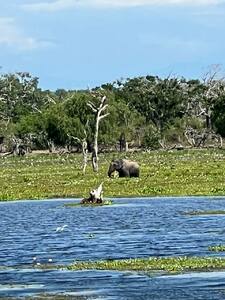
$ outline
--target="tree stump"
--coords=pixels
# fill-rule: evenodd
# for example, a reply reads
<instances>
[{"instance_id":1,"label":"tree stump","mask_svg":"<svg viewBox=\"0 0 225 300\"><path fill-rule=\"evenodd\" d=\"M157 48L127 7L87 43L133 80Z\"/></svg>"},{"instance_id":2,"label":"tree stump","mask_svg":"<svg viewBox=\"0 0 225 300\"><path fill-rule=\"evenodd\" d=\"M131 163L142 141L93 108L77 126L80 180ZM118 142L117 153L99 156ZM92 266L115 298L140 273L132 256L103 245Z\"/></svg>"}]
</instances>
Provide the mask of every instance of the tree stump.
<instances>
[{"instance_id":1,"label":"tree stump","mask_svg":"<svg viewBox=\"0 0 225 300\"><path fill-rule=\"evenodd\" d=\"M99 204L103 203L103 186L102 188L103 183L101 183L97 189L92 189L94 190L90 191L90 196L87 198L85 198L81 200L81 204Z\"/></svg>"}]
</instances>

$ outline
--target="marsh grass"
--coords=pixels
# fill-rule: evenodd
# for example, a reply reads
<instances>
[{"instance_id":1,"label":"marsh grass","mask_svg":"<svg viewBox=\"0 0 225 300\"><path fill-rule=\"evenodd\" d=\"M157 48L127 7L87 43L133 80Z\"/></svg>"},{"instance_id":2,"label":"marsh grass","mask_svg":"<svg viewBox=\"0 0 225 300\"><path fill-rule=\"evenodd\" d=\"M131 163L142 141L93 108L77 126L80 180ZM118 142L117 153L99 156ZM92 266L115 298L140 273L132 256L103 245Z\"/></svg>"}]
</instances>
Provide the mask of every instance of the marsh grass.
<instances>
[{"instance_id":1,"label":"marsh grass","mask_svg":"<svg viewBox=\"0 0 225 300\"><path fill-rule=\"evenodd\" d=\"M218 252L224 252L225 250L225 245L220 244L220 245L209 246L208 249L209 251Z\"/></svg>"},{"instance_id":2,"label":"marsh grass","mask_svg":"<svg viewBox=\"0 0 225 300\"><path fill-rule=\"evenodd\" d=\"M64 269L72 271L89 270L106 270L123 271L150 272L162 272L173 273L194 272L203 271L201 272L215 271L225 269L225 258L215 257L191 257L183 256L181 257L160 257L140 258L130 259L110 260L88 261L75 261L73 264L65 266L61 265L57 266L57 265L42 264L38 266L32 266L36 268L44 270L59 269L63 270Z\"/></svg>"},{"instance_id":3,"label":"marsh grass","mask_svg":"<svg viewBox=\"0 0 225 300\"><path fill-rule=\"evenodd\" d=\"M225 258L207 257L170 257L166 258L154 257L143 259L138 258L136 259L114 260L99 261L93 262L75 262L71 265L66 268L69 270L93 270L107 270L130 271L146 271L144 272L153 271L179 272L194 271L199 271L220 270L225 268Z\"/></svg>"},{"instance_id":4,"label":"marsh grass","mask_svg":"<svg viewBox=\"0 0 225 300\"><path fill-rule=\"evenodd\" d=\"M73 197L82 198L89 194L89 191L103 182L104 194L108 198L115 197L156 196L214 195L225 195L225 150L187 150L183 151L153 151L149 153L145 153L99 154L99 174L92 172L91 163L88 164L85 175L82 174L82 155L78 154L63 155L51 154L33 154L22 157L0 157L1 168L0 169L0 200L29 199L36 199L62 197ZM116 157L127 158L138 161L141 169L140 178L107 178L107 172L110 161Z\"/></svg>"}]
</instances>

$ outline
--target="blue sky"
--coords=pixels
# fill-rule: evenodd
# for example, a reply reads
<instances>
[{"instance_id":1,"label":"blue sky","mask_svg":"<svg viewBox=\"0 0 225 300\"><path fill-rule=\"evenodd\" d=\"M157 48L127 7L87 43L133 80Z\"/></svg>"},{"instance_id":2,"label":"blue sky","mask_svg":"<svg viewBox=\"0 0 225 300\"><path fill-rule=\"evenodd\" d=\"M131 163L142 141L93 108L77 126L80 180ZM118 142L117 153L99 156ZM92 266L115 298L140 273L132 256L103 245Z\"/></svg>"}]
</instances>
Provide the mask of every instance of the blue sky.
<instances>
[{"instance_id":1,"label":"blue sky","mask_svg":"<svg viewBox=\"0 0 225 300\"><path fill-rule=\"evenodd\" d=\"M225 67L225 0L16 0L10 1L0 0L0 64L2 73L22 71L30 72L34 76L39 77L40 87L53 90L58 88L73 89L92 87L118 79L150 74L163 77L171 74L188 78L200 78L210 64L220 64Z\"/></svg>"}]
</instances>

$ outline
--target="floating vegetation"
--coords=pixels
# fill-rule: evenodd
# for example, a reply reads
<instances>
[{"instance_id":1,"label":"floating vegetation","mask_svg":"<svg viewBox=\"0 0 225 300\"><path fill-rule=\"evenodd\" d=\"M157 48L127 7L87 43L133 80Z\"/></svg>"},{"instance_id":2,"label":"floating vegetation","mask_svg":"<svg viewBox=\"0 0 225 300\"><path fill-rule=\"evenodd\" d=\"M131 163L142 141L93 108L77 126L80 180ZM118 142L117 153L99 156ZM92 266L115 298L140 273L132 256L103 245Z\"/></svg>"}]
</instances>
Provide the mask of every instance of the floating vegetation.
<instances>
[{"instance_id":1,"label":"floating vegetation","mask_svg":"<svg viewBox=\"0 0 225 300\"><path fill-rule=\"evenodd\" d=\"M142 271L146 272L151 271L162 271L173 272L196 271L206 271L224 269L225 267L225 258L207 257L188 257L169 257L165 258L157 257L153 257L145 259L138 258L136 259L112 260L98 261L93 262L89 261L85 262L74 262L72 265L65 267L69 270L89 270L93 269L98 270L107 270L130 271Z\"/></svg>"},{"instance_id":2,"label":"floating vegetation","mask_svg":"<svg viewBox=\"0 0 225 300\"><path fill-rule=\"evenodd\" d=\"M87 167L85 176L82 172L82 163L83 159L81 154L69 154L60 156L56 154L31 154L25 158L11 157L1 157L0 183L1 187L0 194L0 200L32 199L55 198L69 198L73 197L80 198L90 193L88 192L100 183L98 182L104 182L104 190L106 195L110 198L114 197L155 196L188 196L225 195L225 151L213 149L207 150L200 150L168 151L154 151L138 153L126 153L127 158L138 162L140 166L141 174L139 178L107 178L107 172L110 162L116 153L99 154L99 171L97 177L90 164ZM117 153L118 158L123 158L125 154Z\"/></svg>"},{"instance_id":3,"label":"floating vegetation","mask_svg":"<svg viewBox=\"0 0 225 300\"><path fill-rule=\"evenodd\" d=\"M206 215L225 215L225 211L223 210L208 210L206 211L196 211L186 212L185 215L197 216Z\"/></svg>"},{"instance_id":4,"label":"floating vegetation","mask_svg":"<svg viewBox=\"0 0 225 300\"><path fill-rule=\"evenodd\" d=\"M209 246L208 249L209 251L218 252L224 252L225 250L225 245L220 244L220 245Z\"/></svg>"},{"instance_id":5,"label":"floating vegetation","mask_svg":"<svg viewBox=\"0 0 225 300\"><path fill-rule=\"evenodd\" d=\"M65 203L64 206L67 207L92 207L105 206L112 205L113 203L113 201L111 200L103 200L103 202L101 203L76 203L78 202L74 203Z\"/></svg>"}]
</instances>

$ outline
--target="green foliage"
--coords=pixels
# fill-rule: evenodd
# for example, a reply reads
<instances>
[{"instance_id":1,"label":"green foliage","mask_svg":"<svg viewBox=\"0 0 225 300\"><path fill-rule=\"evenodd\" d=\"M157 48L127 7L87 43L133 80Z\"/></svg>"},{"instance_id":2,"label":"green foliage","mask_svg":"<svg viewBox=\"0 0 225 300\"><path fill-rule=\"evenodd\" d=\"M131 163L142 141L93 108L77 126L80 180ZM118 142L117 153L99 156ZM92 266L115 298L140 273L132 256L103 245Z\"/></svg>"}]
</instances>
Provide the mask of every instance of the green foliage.
<instances>
[{"instance_id":1,"label":"green foliage","mask_svg":"<svg viewBox=\"0 0 225 300\"><path fill-rule=\"evenodd\" d=\"M181 87L178 80L176 78L166 79L164 80L157 77L151 77L147 76L145 77L141 77L128 80L123 84L123 88L120 91L119 95L124 97L129 107L134 107L138 111L145 117L147 122L153 122L158 129L158 130L162 131L172 119L182 115L183 99L183 95Z\"/></svg>"},{"instance_id":2,"label":"green foliage","mask_svg":"<svg viewBox=\"0 0 225 300\"><path fill-rule=\"evenodd\" d=\"M214 109L212 115L212 119L214 126L219 134L221 134L222 137L225 137L225 95L222 96L218 98L216 103L214 107Z\"/></svg>"},{"instance_id":3,"label":"green foliage","mask_svg":"<svg viewBox=\"0 0 225 300\"><path fill-rule=\"evenodd\" d=\"M29 133L35 133L44 132L46 127L45 121L43 115L41 114L28 114L30 115L23 116L20 120L20 121L16 123L15 128L16 135L17 135L20 137L22 137L28 134Z\"/></svg>"},{"instance_id":4,"label":"green foliage","mask_svg":"<svg viewBox=\"0 0 225 300\"><path fill-rule=\"evenodd\" d=\"M104 84L91 90L75 91L68 91L61 89L54 91L44 91L38 88L38 78L32 76L28 73L22 73L0 75L0 121L2 135L10 137L14 135L21 138L32 135L36 136L36 147L47 147L48 142L51 141L63 147L77 142L72 137L83 139L86 134L90 145L93 141L95 126L95 116L87 102L97 103L99 95L106 95L109 115L100 122L98 142L105 147L114 148L118 144L120 137L124 136L125 141L134 147L146 147L152 149L158 149L160 145L159 141L162 140L169 144L180 142L185 143L184 132L188 126L198 131L205 128L210 128L212 122L214 130L225 137L225 112L224 99L225 95L223 82L218 79L210 80L210 76L206 81L194 80L187 80L183 78L160 78L156 76L148 76L122 80Z\"/></svg>"},{"instance_id":5,"label":"green foliage","mask_svg":"<svg viewBox=\"0 0 225 300\"><path fill-rule=\"evenodd\" d=\"M225 258L207 257L188 257L184 256L182 257L154 257L142 259L141 258L131 259L112 260L106 261L99 261L91 262L93 261L81 262L75 262L71 265L66 268L69 270L89 270L93 269L98 270L111 270L126 271L130 270L135 271L142 271L146 272L155 271L180 272L195 271L202 271L217 270L224 269L225 265Z\"/></svg>"},{"instance_id":6,"label":"green foliage","mask_svg":"<svg viewBox=\"0 0 225 300\"><path fill-rule=\"evenodd\" d=\"M225 250L225 245L216 245L212 246L209 246L208 249L209 251L218 252L224 252Z\"/></svg>"},{"instance_id":7,"label":"green foliage","mask_svg":"<svg viewBox=\"0 0 225 300\"><path fill-rule=\"evenodd\" d=\"M70 121L64 111L63 106L60 102L59 104L52 105L48 110L46 110L44 114L45 124L45 130L47 134L48 139L53 141L57 145L65 145L68 138L67 136L68 130L70 123Z\"/></svg>"},{"instance_id":8,"label":"green foliage","mask_svg":"<svg viewBox=\"0 0 225 300\"><path fill-rule=\"evenodd\" d=\"M38 78L32 76L28 73L24 73L20 72L22 73L8 74L2 75L0 78L0 107L2 116L11 120L14 122L19 120L19 118L23 115L29 114L31 111L38 110L42 107L45 100L41 93L38 89Z\"/></svg>"},{"instance_id":9,"label":"green foliage","mask_svg":"<svg viewBox=\"0 0 225 300\"><path fill-rule=\"evenodd\" d=\"M82 163L83 159L81 154L60 155L54 154L46 154L40 155L32 153L24 157L1 157L0 183L1 187L0 194L0 200L35 199L61 197L77 197L82 198L86 197L93 188L103 181L104 196L108 198L117 197L154 196L217 195L225 195L225 152L222 150L193 150L175 151L152 151L148 153L126 153L126 158L137 161L140 165L140 178L108 178L107 173L110 161L115 157L124 158L124 154L99 154L99 174L93 173L92 167L89 162L84 176L82 172Z\"/></svg>"},{"instance_id":10,"label":"green foliage","mask_svg":"<svg viewBox=\"0 0 225 300\"><path fill-rule=\"evenodd\" d=\"M168 144L173 144L182 143L184 146L187 142L184 133L186 128L190 127L199 131L203 128L203 125L202 120L196 117L184 117L182 118L183 119L179 118L174 119L172 123L164 130L163 135L165 139Z\"/></svg>"},{"instance_id":11,"label":"green foliage","mask_svg":"<svg viewBox=\"0 0 225 300\"><path fill-rule=\"evenodd\" d=\"M153 150L159 149L160 147L159 141L160 137L160 134L156 127L153 125L149 125L151 126L146 127L145 132L143 139L143 146L146 148Z\"/></svg>"},{"instance_id":12,"label":"green foliage","mask_svg":"<svg viewBox=\"0 0 225 300\"><path fill-rule=\"evenodd\" d=\"M66 115L68 115L68 117L73 118L79 117L80 121L82 124L86 124L87 120L92 124L93 116L93 114L87 104L88 102L93 100L93 98L90 93L80 92L76 92L69 96L70 97L65 98L65 101L63 105L65 110Z\"/></svg>"}]
</instances>

